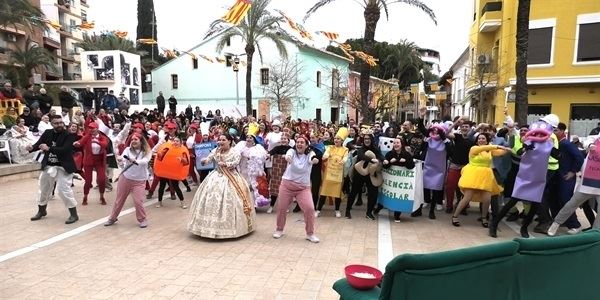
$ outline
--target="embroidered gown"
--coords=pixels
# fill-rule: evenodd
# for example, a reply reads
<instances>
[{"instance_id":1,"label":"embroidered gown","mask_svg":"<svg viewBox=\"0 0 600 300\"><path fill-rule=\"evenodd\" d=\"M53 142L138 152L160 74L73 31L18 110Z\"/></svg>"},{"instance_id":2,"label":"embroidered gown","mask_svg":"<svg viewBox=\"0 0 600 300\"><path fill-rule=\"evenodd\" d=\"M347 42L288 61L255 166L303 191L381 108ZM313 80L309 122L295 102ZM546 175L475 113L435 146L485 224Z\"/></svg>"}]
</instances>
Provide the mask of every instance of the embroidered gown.
<instances>
[{"instance_id":1,"label":"embroidered gown","mask_svg":"<svg viewBox=\"0 0 600 300\"><path fill-rule=\"evenodd\" d=\"M190 207L190 211L187 229L193 234L212 239L223 239L240 237L253 231L256 225L254 205L248 184L236 169L240 162L240 153L234 149L230 149L227 153L221 153L218 149L214 149L206 159L215 160L215 169L206 177L197 190ZM220 161L227 163L225 168L217 166Z\"/></svg>"}]
</instances>

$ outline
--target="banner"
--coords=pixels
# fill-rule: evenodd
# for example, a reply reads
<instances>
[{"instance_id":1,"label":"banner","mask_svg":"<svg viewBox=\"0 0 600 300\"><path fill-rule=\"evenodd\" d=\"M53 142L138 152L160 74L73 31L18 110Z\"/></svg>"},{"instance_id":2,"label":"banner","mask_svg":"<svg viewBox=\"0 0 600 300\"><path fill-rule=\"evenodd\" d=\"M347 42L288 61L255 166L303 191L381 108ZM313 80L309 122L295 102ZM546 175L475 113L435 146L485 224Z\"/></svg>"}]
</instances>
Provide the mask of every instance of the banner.
<instances>
[{"instance_id":1,"label":"banner","mask_svg":"<svg viewBox=\"0 0 600 300\"><path fill-rule=\"evenodd\" d=\"M408 169L404 167L394 166L382 170L383 176L383 182L378 195L378 202L391 211L406 212L412 212L418 209L423 202L422 166L422 162L416 162L414 169Z\"/></svg>"},{"instance_id":2,"label":"banner","mask_svg":"<svg viewBox=\"0 0 600 300\"><path fill-rule=\"evenodd\" d=\"M579 190L580 192L592 194L600 194L600 139L597 139L594 144L596 147L596 151L589 151L585 163L582 174L581 186Z\"/></svg>"},{"instance_id":3,"label":"banner","mask_svg":"<svg viewBox=\"0 0 600 300\"><path fill-rule=\"evenodd\" d=\"M212 150L216 148L216 144L211 142L207 142L205 143L195 144L194 147L196 158L196 169L200 171L201 170L210 170L214 169L214 161L210 161L210 162L204 165L201 164L201 160L205 158L209 155Z\"/></svg>"}]
</instances>

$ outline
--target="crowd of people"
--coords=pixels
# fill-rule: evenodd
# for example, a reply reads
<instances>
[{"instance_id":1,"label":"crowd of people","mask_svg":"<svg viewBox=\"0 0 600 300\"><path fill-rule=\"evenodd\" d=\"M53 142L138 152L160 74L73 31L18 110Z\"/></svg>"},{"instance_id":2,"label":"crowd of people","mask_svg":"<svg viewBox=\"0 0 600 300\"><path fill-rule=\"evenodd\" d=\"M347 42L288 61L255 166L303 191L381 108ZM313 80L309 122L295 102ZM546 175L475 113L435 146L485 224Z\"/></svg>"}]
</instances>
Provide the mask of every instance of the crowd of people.
<instances>
[{"instance_id":1,"label":"crowd of people","mask_svg":"<svg viewBox=\"0 0 600 300\"><path fill-rule=\"evenodd\" d=\"M578 183L588 157L597 157L598 135L592 135L585 141L569 141L565 124L554 115L549 115L530 125L514 123L508 114L503 125L475 124L463 116L425 122L426 109L421 109L419 118L398 124L385 122L356 123L352 118L345 124L328 124L315 120L296 120L274 116L270 122L265 115L260 118L223 116L220 110L204 114L199 107L189 107L177 114L176 105L165 112L165 102L163 97L157 108L130 112L128 107L112 110L93 101L81 111L64 108L59 116L51 110L32 123L30 115L40 116L41 107L30 105L14 122L15 137L24 139L14 146L24 156L35 152L42 164L37 214L30 219L38 220L46 215L46 206L55 189L71 213L66 223L76 222L78 218L72 187L73 174L80 174L85 182L82 205L89 205L88 197L94 186L93 173L101 204L106 205L105 191L112 190L112 184L118 181L116 196L106 226L114 225L128 195L134 199L139 227L148 227L143 198L152 199L158 186L157 208L162 208L165 191L185 209L190 204L188 231L196 235L216 239L241 237L256 229L256 212L277 213L275 239L283 236L288 211L303 212L307 240L320 242L314 231L317 218L329 215L324 205L329 201L333 206L333 217L352 219L352 207L362 205L366 196L366 218L375 220L384 206L378 203L379 189L383 182L381 170L395 166L412 169L419 165L423 171L423 203L410 217L420 217L425 209L429 219L436 219L436 213L443 211L452 215L451 225L461 226L460 215L467 215L466 208L479 201L479 222L496 238L499 221L506 216L508 221L522 220L521 235L528 238L528 225L538 216L534 232L555 234L559 225L565 225L571 234L583 229L573 211L581 205L590 224L600 227L595 215L600 186ZM179 154L168 167L183 172L183 177L160 170L174 152ZM179 185L180 181L191 192L190 183L199 186L191 201L187 201ZM207 155L196 158L198 145L209 146ZM383 151L380 140L392 140L391 150ZM36 139L27 140L27 130L39 132ZM394 221L401 222L401 212L394 211ZM514 205L518 202L524 203L520 212Z\"/></svg>"}]
</instances>

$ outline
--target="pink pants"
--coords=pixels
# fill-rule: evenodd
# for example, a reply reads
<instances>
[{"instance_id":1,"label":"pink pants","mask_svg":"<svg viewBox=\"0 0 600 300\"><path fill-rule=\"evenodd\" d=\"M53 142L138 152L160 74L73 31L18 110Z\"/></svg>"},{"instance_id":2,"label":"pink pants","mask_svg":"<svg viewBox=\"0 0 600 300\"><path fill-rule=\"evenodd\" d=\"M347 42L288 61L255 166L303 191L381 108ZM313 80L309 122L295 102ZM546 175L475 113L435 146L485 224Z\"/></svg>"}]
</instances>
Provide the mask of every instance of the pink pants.
<instances>
[{"instance_id":1,"label":"pink pants","mask_svg":"<svg viewBox=\"0 0 600 300\"><path fill-rule=\"evenodd\" d=\"M460 170L449 168L448 171L447 175L445 188L446 196L446 207L450 209L453 209L454 200L454 196L457 188L458 188L458 183L461 176L461 170Z\"/></svg>"},{"instance_id":2,"label":"pink pants","mask_svg":"<svg viewBox=\"0 0 600 300\"><path fill-rule=\"evenodd\" d=\"M277 231L283 231L286 223L287 211L294 198L295 198L304 215L305 226L306 234L311 236L314 232L315 217L314 215L315 211L310 186L306 186L290 181L283 179L280 184L278 197L277 200Z\"/></svg>"},{"instance_id":3,"label":"pink pants","mask_svg":"<svg viewBox=\"0 0 600 300\"><path fill-rule=\"evenodd\" d=\"M144 203L145 181L139 181L127 179L125 176L120 176L118 181L117 192L116 190L117 195L114 204L111 215L109 216L109 220L117 220L117 218L122 209L127 197L131 194L133 198L136 212L136 217L139 222L146 221L146 214L145 209L143 203Z\"/></svg>"}]
</instances>

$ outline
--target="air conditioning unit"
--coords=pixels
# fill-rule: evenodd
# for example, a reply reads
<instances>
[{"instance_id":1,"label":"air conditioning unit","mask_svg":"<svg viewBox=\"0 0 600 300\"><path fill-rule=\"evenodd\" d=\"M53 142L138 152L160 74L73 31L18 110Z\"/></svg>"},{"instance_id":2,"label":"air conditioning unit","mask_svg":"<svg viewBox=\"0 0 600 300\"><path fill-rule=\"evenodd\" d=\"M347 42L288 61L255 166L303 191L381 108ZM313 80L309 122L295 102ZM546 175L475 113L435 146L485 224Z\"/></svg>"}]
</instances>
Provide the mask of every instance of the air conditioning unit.
<instances>
[{"instance_id":1,"label":"air conditioning unit","mask_svg":"<svg viewBox=\"0 0 600 300\"><path fill-rule=\"evenodd\" d=\"M490 63L490 56L487 54L482 54L477 57L477 64L481 65L485 65Z\"/></svg>"},{"instance_id":2,"label":"air conditioning unit","mask_svg":"<svg viewBox=\"0 0 600 300\"><path fill-rule=\"evenodd\" d=\"M7 33L6 38L7 36L7 41L14 42L18 41L17 40L16 35L9 33Z\"/></svg>"}]
</instances>

